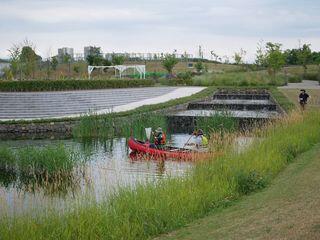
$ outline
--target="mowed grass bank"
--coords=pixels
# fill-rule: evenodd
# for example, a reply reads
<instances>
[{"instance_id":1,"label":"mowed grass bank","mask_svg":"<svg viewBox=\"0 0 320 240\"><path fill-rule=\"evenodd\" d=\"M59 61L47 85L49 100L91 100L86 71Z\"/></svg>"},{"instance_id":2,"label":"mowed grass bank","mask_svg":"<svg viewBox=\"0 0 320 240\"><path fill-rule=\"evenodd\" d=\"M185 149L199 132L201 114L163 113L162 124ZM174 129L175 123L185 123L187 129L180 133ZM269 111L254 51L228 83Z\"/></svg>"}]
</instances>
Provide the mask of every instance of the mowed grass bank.
<instances>
[{"instance_id":1,"label":"mowed grass bank","mask_svg":"<svg viewBox=\"0 0 320 240\"><path fill-rule=\"evenodd\" d=\"M219 239L320 239L320 187L320 177L319 173L320 169L320 144L318 144L310 150L302 154L291 164L273 180L271 186L264 190L241 199L228 208L221 209L217 209L207 216L192 223L185 227L155 239L160 240L196 240Z\"/></svg>"},{"instance_id":2,"label":"mowed grass bank","mask_svg":"<svg viewBox=\"0 0 320 240\"><path fill-rule=\"evenodd\" d=\"M236 199L240 196L255 191L264 187L289 163L294 160L297 155L310 149L320 141L318 130L320 125L320 111L307 113L303 115L293 113L287 118L269 126L267 130L262 130L256 133L264 139L256 141L250 148L240 154L230 151L226 154L210 161L199 162L189 175L183 178L167 179L154 184L137 186L135 190L127 189L121 190L103 203L92 203L86 206L75 207L72 211L62 214L54 213L44 216L33 217L28 215L18 218L1 218L0 223L0 233L1 239L146 239L162 233L171 231L205 215L215 208L229 205L230 201Z\"/></svg>"}]
</instances>

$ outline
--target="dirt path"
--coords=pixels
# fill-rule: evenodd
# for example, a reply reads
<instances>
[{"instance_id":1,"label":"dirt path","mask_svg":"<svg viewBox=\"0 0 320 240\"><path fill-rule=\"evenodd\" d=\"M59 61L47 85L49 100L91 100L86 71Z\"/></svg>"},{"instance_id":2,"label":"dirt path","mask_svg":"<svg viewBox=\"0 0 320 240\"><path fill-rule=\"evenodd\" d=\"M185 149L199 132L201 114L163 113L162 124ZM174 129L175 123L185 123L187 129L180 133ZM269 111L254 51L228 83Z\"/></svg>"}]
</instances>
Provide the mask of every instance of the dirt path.
<instances>
[{"instance_id":1,"label":"dirt path","mask_svg":"<svg viewBox=\"0 0 320 240\"><path fill-rule=\"evenodd\" d=\"M200 240L219 239L320 239L320 145L317 145L310 151L302 155L274 180L271 186L263 191L241 199L232 206L221 210L216 210L207 217L197 221L188 226L177 231L157 238L158 240L181 239L189 240L194 239Z\"/></svg>"}]
</instances>

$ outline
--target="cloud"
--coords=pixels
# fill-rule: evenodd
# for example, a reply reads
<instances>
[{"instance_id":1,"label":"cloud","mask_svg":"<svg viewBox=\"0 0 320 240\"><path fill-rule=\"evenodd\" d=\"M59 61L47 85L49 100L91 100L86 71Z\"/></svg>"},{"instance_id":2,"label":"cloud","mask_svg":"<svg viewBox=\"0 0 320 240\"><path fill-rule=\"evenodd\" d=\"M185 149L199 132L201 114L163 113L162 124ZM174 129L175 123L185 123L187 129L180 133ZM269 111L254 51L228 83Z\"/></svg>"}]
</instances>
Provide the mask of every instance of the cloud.
<instances>
[{"instance_id":1,"label":"cloud","mask_svg":"<svg viewBox=\"0 0 320 240\"><path fill-rule=\"evenodd\" d=\"M50 23L73 22L77 22L81 23L85 22L92 23L98 21L121 21L142 20L146 20L150 18L152 14L139 9L134 9L122 8L122 9L105 6L102 7L98 5L82 6L56 6L45 8L41 8L38 6L31 6L22 4L17 6L11 5L5 5L1 7L2 14L1 15L1 19L17 19L27 21L42 23Z\"/></svg>"},{"instance_id":2,"label":"cloud","mask_svg":"<svg viewBox=\"0 0 320 240\"><path fill-rule=\"evenodd\" d=\"M320 1L312 0L301 1L295 0L248 0L244 1L232 0L197 0L166 0L158 1L154 0L116 1L100 0L82 1L70 0L66 1L58 0L0 0L0 23L1 42L0 47L0 56L4 56L6 51L12 43L20 41L27 37L36 43L40 52L46 52L49 47L53 49L63 46L70 46L76 48L76 51L82 51L83 45L94 44L99 45L106 51L141 51L145 52L154 51L171 51L175 49L184 50L196 53L197 45L201 44L208 51L214 49L222 55L229 54L236 49L245 48L253 57L256 44L260 39L286 43L285 47L294 46L298 39L309 41L315 49L319 49L320 25Z\"/></svg>"}]
</instances>

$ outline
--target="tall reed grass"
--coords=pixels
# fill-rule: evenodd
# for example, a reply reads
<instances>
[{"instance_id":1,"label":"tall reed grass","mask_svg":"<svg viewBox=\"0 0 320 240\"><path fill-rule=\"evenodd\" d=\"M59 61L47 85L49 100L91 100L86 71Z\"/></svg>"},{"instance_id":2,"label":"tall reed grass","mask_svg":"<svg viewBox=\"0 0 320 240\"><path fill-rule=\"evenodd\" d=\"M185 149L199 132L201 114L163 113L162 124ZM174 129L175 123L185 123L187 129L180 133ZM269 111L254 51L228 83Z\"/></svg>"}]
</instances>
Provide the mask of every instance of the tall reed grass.
<instances>
[{"instance_id":1,"label":"tall reed grass","mask_svg":"<svg viewBox=\"0 0 320 240\"><path fill-rule=\"evenodd\" d=\"M167 179L154 184L139 185L135 189L123 188L116 193L108 200L102 203L92 203L87 206L77 207L73 210L62 215L58 213L52 213L34 218L27 216L12 219L4 218L0 220L0 235L2 239L147 239L158 234L170 231L206 214L211 210L222 206L226 206L234 199L264 187L289 163L299 154L310 149L320 141L319 127L320 121L320 111L305 113L303 116L293 112L289 117L274 124L270 124L267 129L260 129L258 133L264 139L254 142L247 150L240 153L233 151L228 151L224 155L212 160L199 162L187 176L182 178Z\"/></svg>"},{"instance_id":2,"label":"tall reed grass","mask_svg":"<svg viewBox=\"0 0 320 240\"><path fill-rule=\"evenodd\" d=\"M231 86L235 87L244 86L242 87L249 86L278 86L285 85L286 81L293 82L297 81L295 76L287 76L287 77L283 74L277 74L275 78L271 76L265 71L255 71L253 72L237 72L225 73L215 74L209 73L199 76L193 78L193 85L200 86Z\"/></svg>"},{"instance_id":3,"label":"tall reed grass","mask_svg":"<svg viewBox=\"0 0 320 240\"><path fill-rule=\"evenodd\" d=\"M50 146L42 147L26 147L14 149L7 147L0 147L0 169L11 170L17 171L30 174L45 174L52 175L57 173L68 172L72 170L76 163L80 161L77 153L68 149L63 145L61 144L59 145Z\"/></svg>"},{"instance_id":4,"label":"tall reed grass","mask_svg":"<svg viewBox=\"0 0 320 240\"><path fill-rule=\"evenodd\" d=\"M74 128L73 133L73 137L82 139L91 138L100 138L104 139L118 137L129 137L132 135L140 138L145 136L145 127L151 127L154 129L158 127L161 127L166 130L167 126L166 119L164 115L152 113L145 114L136 114L126 117L115 117L111 114L100 116L96 114L89 116L83 116L79 124Z\"/></svg>"},{"instance_id":5,"label":"tall reed grass","mask_svg":"<svg viewBox=\"0 0 320 240\"><path fill-rule=\"evenodd\" d=\"M205 133L210 134L214 132L218 132L223 131L232 132L238 130L239 126L239 123L237 119L232 117L226 110L225 112L212 114L210 117L197 118L197 123L196 121L197 128L202 129Z\"/></svg>"},{"instance_id":6,"label":"tall reed grass","mask_svg":"<svg viewBox=\"0 0 320 240\"><path fill-rule=\"evenodd\" d=\"M78 182L78 177L79 173L74 170L81 170L81 167L85 161L85 157L72 150L65 147L65 146L61 144L59 145L41 147L26 147L14 149L5 146L0 147L0 185L7 187L13 185L20 190L24 190L29 192L33 192L37 189L43 189L45 194L62 194L66 195L68 190L72 190L79 185Z\"/></svg>"}]
</instances>

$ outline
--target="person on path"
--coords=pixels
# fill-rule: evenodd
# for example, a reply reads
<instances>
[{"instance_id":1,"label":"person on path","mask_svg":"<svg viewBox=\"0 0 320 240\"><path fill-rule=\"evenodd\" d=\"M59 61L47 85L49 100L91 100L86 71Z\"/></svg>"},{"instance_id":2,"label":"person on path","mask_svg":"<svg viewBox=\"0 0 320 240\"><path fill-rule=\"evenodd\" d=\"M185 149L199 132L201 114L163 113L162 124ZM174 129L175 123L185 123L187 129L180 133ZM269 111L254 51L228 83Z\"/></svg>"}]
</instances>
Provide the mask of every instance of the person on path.
<instances>
[{"instance_id":1,"label":"person on path","mask_svg":"<svg viewBox=\"0 0 320 240\"><path fill-rule=\"evenodd\" d=\"M305 109L305 106L307 103L309 97L310 97L306 92L304 89L299 90L301 91L299 95L299 101L302 111L306 110Z\"/></svg>"}]
</instances>

